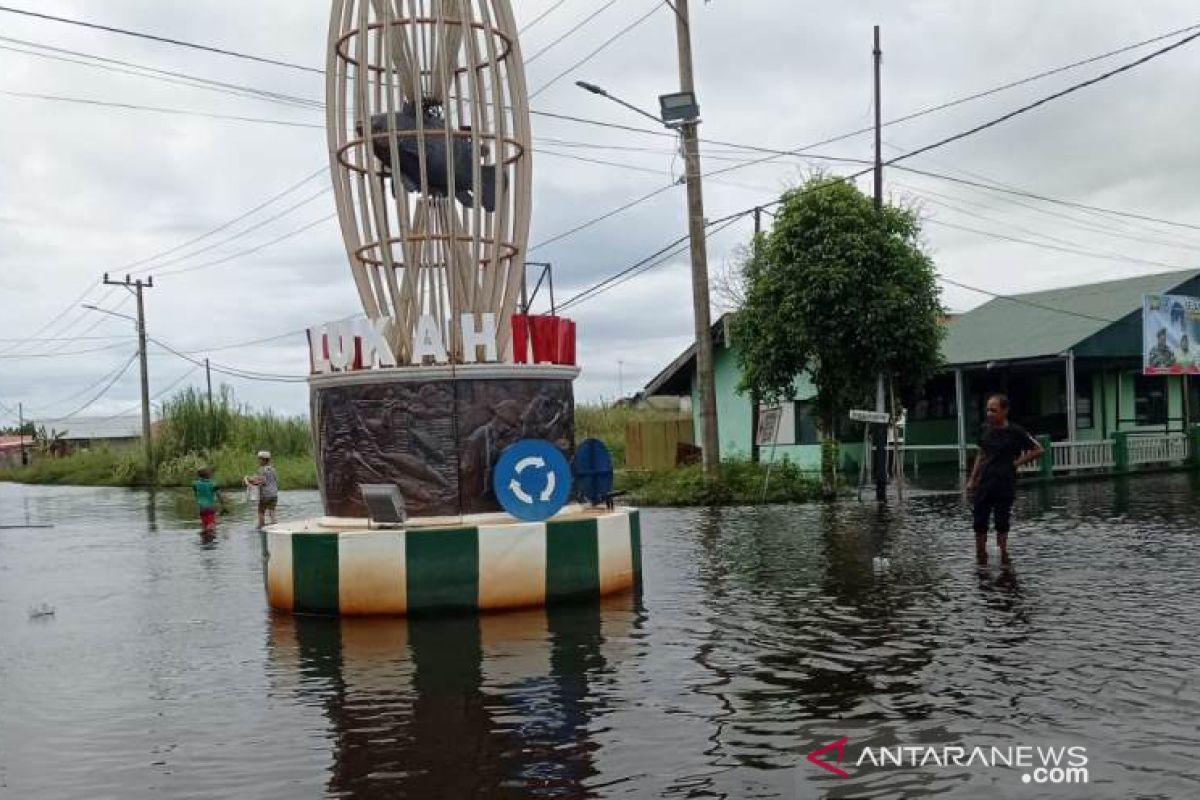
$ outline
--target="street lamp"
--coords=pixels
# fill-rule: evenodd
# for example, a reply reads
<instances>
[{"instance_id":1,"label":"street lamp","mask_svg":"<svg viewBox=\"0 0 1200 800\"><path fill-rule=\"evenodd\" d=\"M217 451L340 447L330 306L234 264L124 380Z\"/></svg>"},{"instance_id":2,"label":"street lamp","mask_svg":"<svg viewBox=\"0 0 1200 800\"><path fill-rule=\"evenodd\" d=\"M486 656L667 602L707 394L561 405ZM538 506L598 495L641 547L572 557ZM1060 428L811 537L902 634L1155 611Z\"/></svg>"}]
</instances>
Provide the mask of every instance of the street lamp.
<instances>
[{"instance_id":1,"label":"street lamp","mask_svg":"<svg viewBox=\"0 0 1200 800\"><path fill-rule=\"evenodd\" d=\"M690 39L686 0L679 0L676 6L679 23L678 30L682 92L660 96L662 118L657 117L611 94L600 86L584 81L577 81L577 85L589 92L606 98L670 128L679 130L683 143L688 201L688 215L692 273L698 390L703 462L706 477L715 478L720 464L713 347L712 343L706 235L698 139L699 109L695 96L692 78Z\"/></svg>"},{"instance_id":2,"label":"street lamp","mask_svg":"<svg viewBox=\"0 0 1200 800\"><path fill-rule=\"evenodd\" d=\"M89 304L82 304L81 307L85 309L126 319L132 321L136 326L138 323L138 319L130 315L102 308Z\"/></svg>"}]
</instances>

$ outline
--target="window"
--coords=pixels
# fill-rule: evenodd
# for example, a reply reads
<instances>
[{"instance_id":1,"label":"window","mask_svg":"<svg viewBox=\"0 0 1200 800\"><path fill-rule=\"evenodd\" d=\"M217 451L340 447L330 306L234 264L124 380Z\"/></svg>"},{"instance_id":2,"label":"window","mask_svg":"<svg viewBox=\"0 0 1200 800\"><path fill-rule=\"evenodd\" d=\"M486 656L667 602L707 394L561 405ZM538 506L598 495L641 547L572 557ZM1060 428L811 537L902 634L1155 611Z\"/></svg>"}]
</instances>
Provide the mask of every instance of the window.
<instances>
[{"instance_id":1,"label":"window","mask_svg":"<svg viewBox=\"0 0 1200 800\"><path fill-rule=\"evenodd\" d=\"M1090 429L1094 427L1092 399L1089 390L1078 387L1076 389L1076 426L1080 429Z\"/></svg>"},{"instance_id":2,"label":"window","mask_svg":"<svg viewBox=\"0 0 1200 800\"><path fill-rule=\"evenodd\" d=\"M1166 381L1163 377L1134 374L1134 381L1136 423L1140 426L1165 425L1168 420L1167 389Z\"/></svg>"},{"instance_id":3,"label":"window","mask_svg":"<svg viewBox=\"0 0 1200 800\"><path fill-rule=\"evenodd\" d=\"M820 443L815 407L812 402L800 402L795 404L795 423L796 443L802 445L811 445Z\"/></svg>"},{"instance_id":4,"label":"window","mask_svg":"<svg viewBox=\"0 0 1200 800\"><path fill-rule=\"evenodd\" d=\"M757 444L761 447L772 447L772 437L775 446L806 445L820 444L815 406L810 400L803 402L786 402L776 406L760 406L759 418L760 428Z\"/></svg>"},{"instance_id":5,"label":"window","mask_svg":"<svg viewBox=\"0 0 1200 800\"><path fill-rule=\"evenodd\" d=\"M1094 427L1091 398L1086 396L1076 396L1076 427L1080 429L1090 429Z\"/></svg>"}]
</instances>

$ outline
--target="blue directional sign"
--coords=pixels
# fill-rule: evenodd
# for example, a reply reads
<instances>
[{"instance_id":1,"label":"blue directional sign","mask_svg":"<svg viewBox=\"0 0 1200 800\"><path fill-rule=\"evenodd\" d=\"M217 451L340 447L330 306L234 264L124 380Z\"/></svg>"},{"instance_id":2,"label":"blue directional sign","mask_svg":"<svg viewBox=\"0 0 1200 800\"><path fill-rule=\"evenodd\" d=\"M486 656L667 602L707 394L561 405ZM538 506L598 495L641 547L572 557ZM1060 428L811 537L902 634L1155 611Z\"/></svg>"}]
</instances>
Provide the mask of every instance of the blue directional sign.
<instances>
[{"instance_id":1,"label":"blue directional sign","mask_svg":"<svg viewBox=\"0 0 1200 800\"><path fill-rule=\"evenodd\" d=\"M539 522L548 519L558 513L566 503L571 489L571 469L564 455L549 441L529 439L520 441L504 450L493 472L493 490L504 510L522 521Z\"/></svg>"},{"instance_id":2,"label":"blue directional sign","mask_svg":"<svg viewBox=\"0 0 1200 800\"><path fill-rule=\"evenodd\" d=\"M573 463L573 469L575 484L581 496L594 505L600 505L613 490L614 474L612 458L608 449L599 439L588 439L578 444Z\"/></svg>"}]
</instances>

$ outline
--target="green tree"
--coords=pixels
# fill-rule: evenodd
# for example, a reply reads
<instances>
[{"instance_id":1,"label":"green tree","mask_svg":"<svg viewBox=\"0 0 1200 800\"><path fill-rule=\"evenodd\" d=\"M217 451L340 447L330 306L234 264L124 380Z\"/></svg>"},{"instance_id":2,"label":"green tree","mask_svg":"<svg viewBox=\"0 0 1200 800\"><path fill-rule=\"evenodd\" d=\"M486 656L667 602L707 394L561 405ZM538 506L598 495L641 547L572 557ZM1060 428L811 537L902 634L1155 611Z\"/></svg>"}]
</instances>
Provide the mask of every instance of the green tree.
<instances>
[{"instance_id":1,"label":"green tree","mask_svg":"<svg viewBox=\"0 0 1200 800\"><path fill-rule=\"evenodd\" d=\"M873 396L878 374L889 375L898 394L917 388L931 376L939 364L943 314L932 260L921 248L919 218L914 210L886 205L881 213L851 182L818 175L783 195L781 209L771 231L755 240L743 263L744 302L734 322L734 339L742 373L739 390L756 394L766 403L792 399L797 378L806 372L817 389L816 412L826 442L823 469L827 489L834 486L836 463L836 432L851 408Z\"/></svg>"}]
</instances>

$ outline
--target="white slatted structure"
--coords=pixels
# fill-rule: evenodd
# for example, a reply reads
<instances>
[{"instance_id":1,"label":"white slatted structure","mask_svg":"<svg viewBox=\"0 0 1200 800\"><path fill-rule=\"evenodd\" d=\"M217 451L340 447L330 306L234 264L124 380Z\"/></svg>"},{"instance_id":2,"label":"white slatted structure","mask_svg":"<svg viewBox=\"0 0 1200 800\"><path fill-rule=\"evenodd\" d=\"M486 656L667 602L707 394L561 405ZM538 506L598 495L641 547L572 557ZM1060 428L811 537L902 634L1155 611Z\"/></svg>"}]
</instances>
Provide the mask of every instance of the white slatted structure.
<instances>
[{"instance_id":1,"label":"white slatted structure","mask_svg":"<svg viewBox=\"0 0 1200 800\"><path fill-rule=\"evenodd\" d=\"M327 135L337 209L355 284L368 318L392 318L391 341L400 364L408 364L418 319L434 316L454 362L462 359L461 315L494 314L500 358L511 352L511 316L517 308L528 238L532 195L531 130L524 67L510 0L333 0L327 58Z\"/></svg>"},{"instance_id":2,"label":"white slatted structure","mask_svg":"<svg viewBox=\"0 0 1200 800\"><path fill-rule=\"evenodd\" d=\"M1129 460L1130 465L1175 463L1186 460L1189 456L1189 440L1187 434L1166 434L1132 435L1128 437Z\"/></svg>"}]
</instances>

